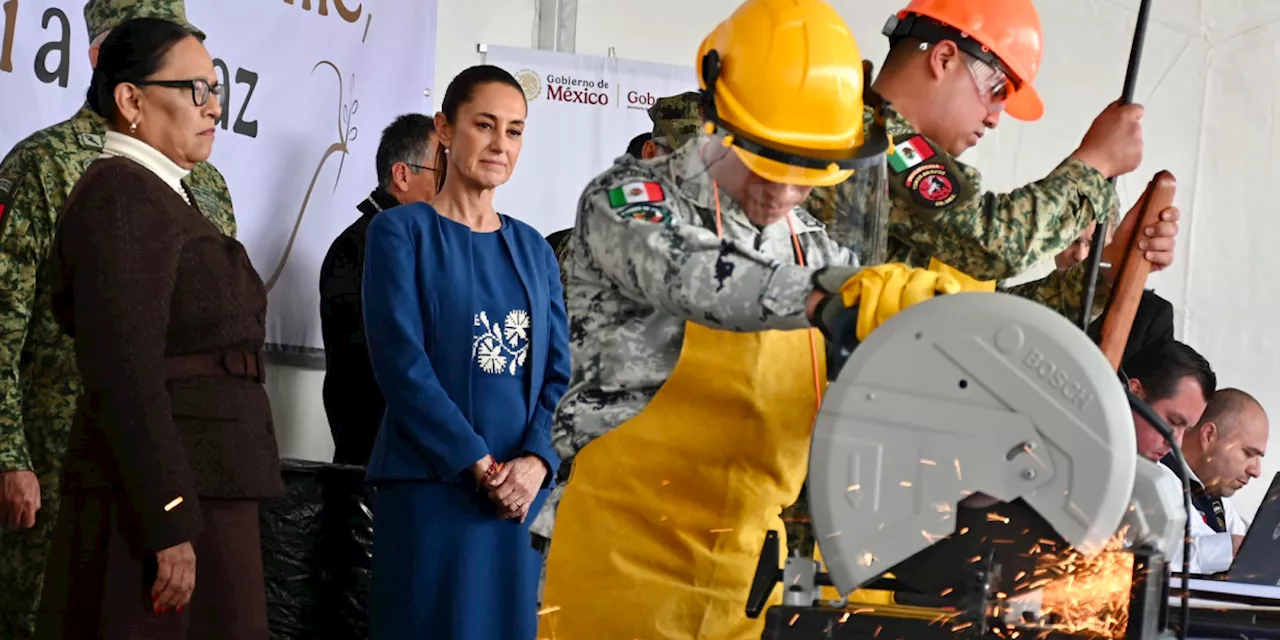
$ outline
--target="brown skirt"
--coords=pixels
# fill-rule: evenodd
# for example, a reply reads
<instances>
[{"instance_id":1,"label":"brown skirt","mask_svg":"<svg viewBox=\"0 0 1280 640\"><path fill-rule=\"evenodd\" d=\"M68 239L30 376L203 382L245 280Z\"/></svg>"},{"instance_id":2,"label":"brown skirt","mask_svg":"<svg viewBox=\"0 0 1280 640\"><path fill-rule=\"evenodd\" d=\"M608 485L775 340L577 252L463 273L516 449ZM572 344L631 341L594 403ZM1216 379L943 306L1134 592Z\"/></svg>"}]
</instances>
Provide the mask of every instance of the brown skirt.
<instances>
[{"instance_id":1,"label":"brown skirt","mask_svg":"<svg viewBox=\"0 0 1280 640\"><path fill-rule=\"evenodd\" d=\"M36 639L167 640L265 640L268 636L266 601L259 532L258 501L201 499L204 532L193 544L196 557L196 584L189 605L180 612L155 613L150 596L152 583L144 578L144 557L119 525L122 507L116 496L68 494L64 497L48 564L36 631Z\"/></svg>"}]
</instances>

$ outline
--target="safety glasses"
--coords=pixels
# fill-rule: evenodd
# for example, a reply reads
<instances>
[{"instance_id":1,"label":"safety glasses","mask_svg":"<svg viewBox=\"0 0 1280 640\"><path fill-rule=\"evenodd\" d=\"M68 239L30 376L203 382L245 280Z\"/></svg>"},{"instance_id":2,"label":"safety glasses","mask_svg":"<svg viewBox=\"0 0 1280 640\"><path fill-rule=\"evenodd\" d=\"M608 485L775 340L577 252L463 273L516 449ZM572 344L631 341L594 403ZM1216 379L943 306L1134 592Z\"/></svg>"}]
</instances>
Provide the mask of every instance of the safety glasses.
<instances>
[{"instance_id":1,"label":"safety glasses","mask_svg":"<svg viewBox=\"0 0 1280 640\"><path fill-rule=\"evenodd\" d=\"M974 82L980 98L985 102L990 112L995 113L1001 112L1013 88L1011 81L1006 73L980 60L966 55L966 66Z\"/></svg>"}]
</instances>

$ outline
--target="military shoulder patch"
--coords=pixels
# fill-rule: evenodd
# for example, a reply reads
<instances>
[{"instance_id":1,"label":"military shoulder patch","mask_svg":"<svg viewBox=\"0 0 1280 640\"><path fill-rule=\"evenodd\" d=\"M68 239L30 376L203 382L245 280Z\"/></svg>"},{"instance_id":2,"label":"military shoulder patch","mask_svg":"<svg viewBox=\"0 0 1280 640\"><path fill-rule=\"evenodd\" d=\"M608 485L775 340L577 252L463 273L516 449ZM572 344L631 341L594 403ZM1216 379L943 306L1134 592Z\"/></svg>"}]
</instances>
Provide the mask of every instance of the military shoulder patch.
<instances>
[{"instance_id":1,"label":"military shoulder patch","mask_svg":"<svg viewBox=\"0 0 1280 640\"><path fill-rule=\"evenodd\" d=\"M894 146L893 152L887 156L889 166L896 174L900 174L937 155L932 146L922 135L917 134Z\"/></svg>"},{"instance_id":2,"label":"military shoulder patch","mask_svg":"<svg viewBox=\"0 0 1280 640\"><path fill-rule=\"evenodd\" d=\"M960 183L956 176L946 165L939 163L927 163L916 167L905 179L905 187L910 193L912 199L920 206L932 209L940 209L951 205L959 196L959 187Z\"/></svg>"},{"instance_id":3,"label":"military shoulder patch","mask_svg":"<svg viewBox=\"0 0 1280 640\"><path fill-rule=\"evenodd\" d=\"M625 220L634 220L656 224L662 224L670 222L670 217L666 211L662 208L646 204L634 204L636 205L627 206L619 211L618 215Z\"/></svg>"},{"instance_id":4,"label":"military shoulder patch","mask_svg":"<svg viewBox=\"0 0 1280 640\"><path fill-rule=\"evenodd\" d=\"M641 203L655 203L664 201L665 195L661 185L655 182L634 181L609 190L607 194L610 205L615 208L620 208Z\"/></svg>"},{"instance_id":5,"label":"military shoulder patch","mask_svg":"<svg viewBox=\"0 0 1280 640\"><path fill-rule=\"evenodd\" d=\"M887 155L886 162L890 170L889 187L895 205L914 215L926 217L957 206L965 206L973 201L975 193L960 165L944 150L940 149L921 134L914 133L893 146L893 152Z\"/></svg>"},{"instance_id":6,"label":"military shoulder patch","mask_svg":"<svg viewBox=\"0 0 1280 640\"><path fill-rule=\"evenodd\" d=\"M14 197L14 190L18 181L16 177L10 176L0 176L0 231L4 228L8 211Z\"/></svg>"}]
</instances>

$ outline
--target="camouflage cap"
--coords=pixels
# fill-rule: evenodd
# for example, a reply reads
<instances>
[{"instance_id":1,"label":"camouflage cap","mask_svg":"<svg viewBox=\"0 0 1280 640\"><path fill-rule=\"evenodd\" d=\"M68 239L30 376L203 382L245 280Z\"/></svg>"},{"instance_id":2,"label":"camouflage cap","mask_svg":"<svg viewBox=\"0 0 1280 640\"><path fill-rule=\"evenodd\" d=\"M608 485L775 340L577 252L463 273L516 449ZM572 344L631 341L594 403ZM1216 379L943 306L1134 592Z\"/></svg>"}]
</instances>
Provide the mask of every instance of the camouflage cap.
<instances>
[{"instance_id":1,"label":"camouflage cap","mask_svg":"<svg viewBox=\"0 0 1280 640\"><path fill-rule=\"evenodd\" d=\"M83 10L90 41L128 20L136 18L158 18L179 24L203 40L205 34L187 21L183 0L89 0Z\"/></svg>"},{"instance_id":2,"label":"camouflage cap","mask_svg":"<svg viewBox=\"0 0 1280 640\"><path fill-rule=\"evenodd\" d=\"M673 96L660 98L648 109L648 113L654 124L652 139L673 149L677 149L697 134L702 122L701 96L699 92L692 91Z\"/></svg>"}]
</instances>

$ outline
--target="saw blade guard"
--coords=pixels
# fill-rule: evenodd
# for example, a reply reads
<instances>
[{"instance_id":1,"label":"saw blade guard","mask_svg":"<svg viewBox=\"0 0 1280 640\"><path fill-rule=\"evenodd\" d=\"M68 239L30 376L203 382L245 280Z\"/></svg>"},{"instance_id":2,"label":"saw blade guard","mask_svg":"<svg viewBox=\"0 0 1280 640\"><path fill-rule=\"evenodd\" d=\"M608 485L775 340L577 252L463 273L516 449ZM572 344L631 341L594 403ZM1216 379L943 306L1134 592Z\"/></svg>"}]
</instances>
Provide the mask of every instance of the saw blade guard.
<instances>
[{"instance_id":1,"label":"saw blade guard","mask_svg":"<svg viewBox=\"0 0 1280 640\"><path fill-rule=\"evenodd\" d=\"M1037 303L1002 293L961 293L916 304L893 317L862 341L828 389L816 423L810 458L809 492L815 533L834 585L843 596L956 531L956 504L978 493L1003 502L1024 501L1068 543L1084 553L1098 553L1117 534L1130 504L1137 462L1135 432L1127 399L1113 369L1094 343L1065 317Z\"/></svg>"},{"instance_id":2,"label":"saw blade guard","mask_svg":"<svg viewBox=\"0 0 1280 640\"><path fill-rule=\"evenodd\" d=\"M1130 508L1126 512L1124 522L1126 542L1132 546L1147 546L1158 550L1165 558L1173 560L1180 558L1187 514L1183 497L1181 482L1173 472L1162 464L1138 457Z\"/></svg>"}]
</instances>

